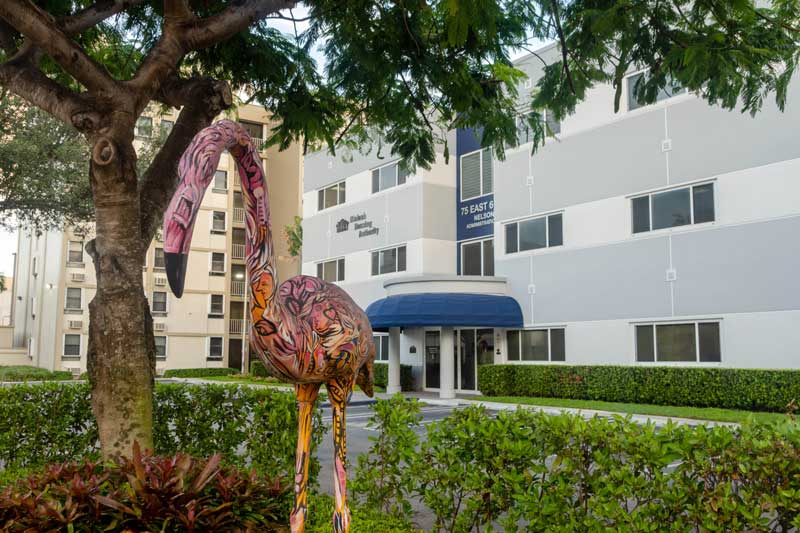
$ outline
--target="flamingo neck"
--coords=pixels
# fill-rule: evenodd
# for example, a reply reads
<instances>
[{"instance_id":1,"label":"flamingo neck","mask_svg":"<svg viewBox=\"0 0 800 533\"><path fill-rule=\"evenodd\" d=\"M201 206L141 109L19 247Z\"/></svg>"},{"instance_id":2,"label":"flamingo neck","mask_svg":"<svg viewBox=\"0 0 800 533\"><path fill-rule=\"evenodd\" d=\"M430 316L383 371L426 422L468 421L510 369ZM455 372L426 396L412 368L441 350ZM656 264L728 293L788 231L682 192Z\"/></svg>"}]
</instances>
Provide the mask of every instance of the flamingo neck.
<instances>
[{"instance_id":1,"label":"flamingo neck","mask_svg":"<svg viewBox=\"0 0 800 533\"><path fill-rule=\"evenodd\" d=\"M262 316L269 317L278 315L277 287L278 283L275 249L272 238L269 203L267 184L260 158L254 147L250 144L245 147L235 146L230 149L236 160L241 183L246 227L246 254L247 278L251 299L250 310L254 320Z\"/></svg>"}]
</instances>

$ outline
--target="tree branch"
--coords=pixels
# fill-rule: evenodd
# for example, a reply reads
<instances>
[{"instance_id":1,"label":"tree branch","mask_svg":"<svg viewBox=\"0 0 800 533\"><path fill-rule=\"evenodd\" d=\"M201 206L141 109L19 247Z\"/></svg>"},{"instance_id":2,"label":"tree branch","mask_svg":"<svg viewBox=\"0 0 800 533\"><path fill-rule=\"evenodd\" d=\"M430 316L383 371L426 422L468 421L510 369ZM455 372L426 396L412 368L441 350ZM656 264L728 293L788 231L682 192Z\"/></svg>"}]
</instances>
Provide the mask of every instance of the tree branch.
<instances>
[{"instance_id":1,"label":"tree branch","mask_svg":"<svg viewBox=\"0 0 800 533\"><path fill-rule=\"evenodd\" d=\"M3 0L0 4L0 16L9 24L56 61L62 68L79 82L91 90L102 91L112 91L118 86L105 69L92 60L76 42L69 38L50 15L28 0Z\"/></svg>"},{"instance_id":2,"label":"tree branch","mask_svg":"<svg viewBox=\"0 0 800 533\"><path fill-rule=\"evenodd\" d=\"M573 94L576 92L568 62L568 53L566 40L560 20L560 16L558 8L558 0L553 0L551 1L555 25L560 43L563 65L563 69L568 82L569 87Z\"/></svg>"},{"instance_id":3,"label":"tree branch","mask_svg":"<svg viewBox=\"0 0 800 533\"><path fill-rule=\"evenodd\" d=\"M230 107L233 102L232 93L227 83L209 78L195 78L184 80L173 77L166 82L157 96L158 100L169 105L183 108L164 145L155 157L139 183L140 213L140 229L143 242L148 244L153 237L169 202L177 186L178 165L181 156L197 133L209 124L222 111Z\"/></svg>"},{"instance_id":4,"label":"tree branch","mask_svg":"<svg viewBox=\"0 0 800 533\"><path fill-rule=\"evenodd\" d=\"M125 10L140 4L144 3L145 0L100 0L94 4L72 15L59 19L58 24L67 35L74 35L82 32L98 24L108 18Z\"/></svg>"},{"instance_id":5,"label":"tree branch","mask_svg":"<svg viewBox=\"0 0 800 533\"><path fill-rule=\"evenodd\" d=\"M137 111L143 109L150 97L158 92L161 83L174 73L180 61L187 52L211 46L227 39L249 27L254 21L262 19L275 12L293 7L298 0L241 0L220 13L205 19L195 19L180 23L171 24L165 27L160 39L143 60L134 77L129 83L142 98L137 104Z\"/></svg>"},{"instance_id":6,"label":"tree branch","mask_svg":"<svg viewBox=\"0 0 800 533\"><path fill-rule=\"evenodd\" d=\"M72 125L81 131L96 129L100 118L96 108L88 103L84 98L61 85L48 77L40 70L24 58L15 58L0 65L0 85L6 87L19 96L65 123Z\"/></svg>"}]
</instances>

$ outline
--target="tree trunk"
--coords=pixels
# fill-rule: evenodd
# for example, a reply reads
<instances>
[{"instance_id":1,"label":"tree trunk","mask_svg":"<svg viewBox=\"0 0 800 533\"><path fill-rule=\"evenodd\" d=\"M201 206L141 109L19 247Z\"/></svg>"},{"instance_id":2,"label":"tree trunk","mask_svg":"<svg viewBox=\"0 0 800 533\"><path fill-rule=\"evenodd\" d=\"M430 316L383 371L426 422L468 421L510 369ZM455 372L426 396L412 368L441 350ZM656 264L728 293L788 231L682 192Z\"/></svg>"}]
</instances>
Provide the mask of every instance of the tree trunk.
<instances>
[{"instance_id":1,"label":"tree trunk","mask_svg":"<svg viewBox=\"0 0 800 533\"><path fill-rule=\"evenodd\" d=\"M97 275L97 293L89 305L90 317L88 371L92 392L92 407L97 420L102 454L105 458L131 457L134 441L143 449L153 449L152 429L155 349L149 305L143 290L142 265L147 246L142 240L139 225L139 203L137 190L136 155L132 143L133 124L124 129L108 132L94 139L90 175L96 213L96 237L90 249ZM127 122L124 118L114 117L116 124Z\"/></svg>"}]
</instances>

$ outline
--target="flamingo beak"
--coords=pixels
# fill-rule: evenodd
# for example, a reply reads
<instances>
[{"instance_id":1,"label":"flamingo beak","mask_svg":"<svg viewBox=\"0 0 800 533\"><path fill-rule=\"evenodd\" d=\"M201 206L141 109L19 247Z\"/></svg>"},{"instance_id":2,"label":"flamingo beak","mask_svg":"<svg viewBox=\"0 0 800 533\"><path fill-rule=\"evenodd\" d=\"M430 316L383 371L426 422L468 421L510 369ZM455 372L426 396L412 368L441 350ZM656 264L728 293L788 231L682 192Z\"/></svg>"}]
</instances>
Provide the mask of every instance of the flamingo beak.
<instances>
[{"instance_id":1,"label":"flamingo beak","mask_svg":"<svg viewBox=\"0 0 800 533\"><path fill-rule=\"evenodd\" d=\"M168 282L173 293L177 298L181 298L183 293L187 267L188 254L178 253L174 253L164 252L165 264L165 269L167 276Z\"/></svg>"}]
</instances>

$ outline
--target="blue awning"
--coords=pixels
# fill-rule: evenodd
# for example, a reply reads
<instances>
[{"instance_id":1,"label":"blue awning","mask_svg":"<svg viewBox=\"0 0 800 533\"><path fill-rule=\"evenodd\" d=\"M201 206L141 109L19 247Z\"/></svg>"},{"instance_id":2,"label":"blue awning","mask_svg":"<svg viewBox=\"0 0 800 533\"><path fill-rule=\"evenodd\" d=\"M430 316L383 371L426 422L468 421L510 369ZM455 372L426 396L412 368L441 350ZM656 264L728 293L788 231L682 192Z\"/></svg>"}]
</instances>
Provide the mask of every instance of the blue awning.
<instances>
[{"instance_id":1,"label":"blue awning","mask_svg":"<svg viewBox=\"0 0 800 533\"><path fill-rule=\"evenodd\" d=\"M466 326L487 327L521 328L523 324L523 316L519 305L516 300L508 296L481 294L451 293L420 293L391 296L375 301L367 307L366 312L374 330L384 331L391 327L418 327L429 326L468 327Z\"/></svg>"}]
</instances>

